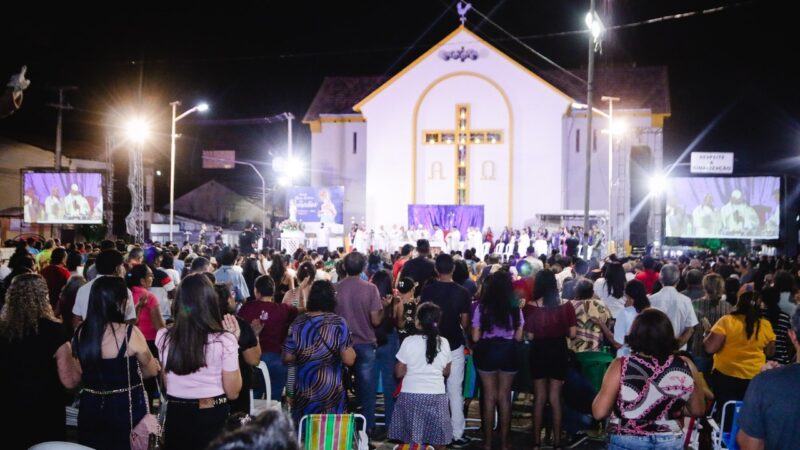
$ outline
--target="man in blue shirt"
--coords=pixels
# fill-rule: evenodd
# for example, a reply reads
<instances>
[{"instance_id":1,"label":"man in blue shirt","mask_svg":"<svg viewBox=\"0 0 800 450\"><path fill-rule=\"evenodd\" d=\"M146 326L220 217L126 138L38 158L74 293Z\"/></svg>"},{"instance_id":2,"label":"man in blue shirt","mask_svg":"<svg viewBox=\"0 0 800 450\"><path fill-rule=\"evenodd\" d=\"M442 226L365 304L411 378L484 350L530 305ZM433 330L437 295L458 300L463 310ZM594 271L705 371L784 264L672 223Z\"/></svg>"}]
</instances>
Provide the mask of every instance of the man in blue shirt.
<instances>
[{"instance_id":1,"label":"man in blue shirt","mask_svg":"<svg viewBox=\"0 0 800 450\"><path fill-rule=\"evenodd\" d=\"M228 284L234 294L237 303L241 303L247 300L250 296L249 288L241 272L233 268L236 260L236 255L230 248L226 248L216 257L221 267L214 272L216 283Z\"/></svg>"},{"instance_id":2,"label":"man in blue shirt","mask_svg":"<svg viewBox=\"0 0 800 450\"><path fill-rule=\"evenodd\" d=\"M800 364L796 362L783 367L762 372L752 380L748 388L739 417L740 430L737 437L741 450L782 450L797 449L800 442L800 384ZM800 344L797 339L800 332L800 309L792 317L792 329L787 332L800 359Z\"/></svg>"}]
</instances>

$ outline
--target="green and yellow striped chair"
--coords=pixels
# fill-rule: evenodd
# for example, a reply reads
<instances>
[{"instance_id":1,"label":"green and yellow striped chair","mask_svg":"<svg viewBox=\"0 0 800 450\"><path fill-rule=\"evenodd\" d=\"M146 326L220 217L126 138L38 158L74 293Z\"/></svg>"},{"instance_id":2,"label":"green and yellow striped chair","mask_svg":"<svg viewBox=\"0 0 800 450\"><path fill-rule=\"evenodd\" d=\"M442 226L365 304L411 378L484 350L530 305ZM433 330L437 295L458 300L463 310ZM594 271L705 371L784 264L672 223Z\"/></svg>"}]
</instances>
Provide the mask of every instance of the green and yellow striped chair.
<instances>
[{"instance_id":1,"label":"green and yellow striped chair","mask_svg":"<svg viewBox=\"0 0 800 450\"><path fill-rule=\"evenodd\" d=\"M356 421L360 419L362 424L361 429L366 436L366 420L364 416L359 414L314 414L302 417L299 424L298 439L302 444L304 450L353 450L357 434Z\"/></svg>"}]
</instances>

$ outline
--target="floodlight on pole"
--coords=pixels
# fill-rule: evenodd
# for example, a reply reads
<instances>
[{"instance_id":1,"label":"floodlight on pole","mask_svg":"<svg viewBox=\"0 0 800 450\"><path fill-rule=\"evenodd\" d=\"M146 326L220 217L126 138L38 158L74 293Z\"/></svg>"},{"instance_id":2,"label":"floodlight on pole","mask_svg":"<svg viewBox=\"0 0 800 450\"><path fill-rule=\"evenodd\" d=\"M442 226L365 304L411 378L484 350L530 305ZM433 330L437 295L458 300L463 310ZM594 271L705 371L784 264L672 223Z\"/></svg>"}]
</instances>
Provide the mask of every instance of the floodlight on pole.
<instances>
[{"instance_id":1,"label":"floodlight on pole","mask_svg":"<svg viewBox=\"0 0 800 450\"><path fill-rule=\"evenodd\" d=\"M649 183L650 195L657 196L663 193L667 189L669 184L669 180L667 176L663 174L655 174L649 179Z\"/></svg>"},{"instance_id":2,"label":"floodlight on pole","mask_svg":"<svg viewBox=\"0 0 800 450\"><path fill-rule=\"evenodd\" d=\"M146 121L140 118L135 118L126 123L125 128L125 134L128 139L135 142L142 142L148 138L150 134L149 126Z\"/></svg>"},{"instance_id":3,"label":"floodlight on pole","mask_svg":"<svg viewBox=\"0 0 800 450\"><path fill-rule=\"evenodd\" d=\"M178 136L176 133L176 123L181 119L196 111L204 112L209 109L208 103L201 103L179 115L177 115L177 107L181 105L181 101L174 101L170 103L172 108L171 131L170 169L170 215L169 240L173 242L174 208L174 190L175 168L175 159L176 145L175 141Z\"/></svg>"}]
</instances>

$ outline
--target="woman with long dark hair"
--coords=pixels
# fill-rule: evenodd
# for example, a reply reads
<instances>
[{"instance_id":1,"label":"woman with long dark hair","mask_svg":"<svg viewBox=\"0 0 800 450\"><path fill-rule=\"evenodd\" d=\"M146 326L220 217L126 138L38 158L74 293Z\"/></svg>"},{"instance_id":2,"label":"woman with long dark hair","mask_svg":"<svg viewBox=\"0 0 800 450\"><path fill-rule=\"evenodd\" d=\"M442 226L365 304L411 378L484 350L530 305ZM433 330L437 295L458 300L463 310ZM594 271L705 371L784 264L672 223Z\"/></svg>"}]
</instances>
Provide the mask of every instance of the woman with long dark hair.
<instances>
[{"instance_id":1,"label":"woman with long dark hair","mask_svg":"<svg viewBox=\"0 0 800 450\"><path fill-rule=\"evenodd\" d=\"M627 338L635 318L642 312L650 307L649 299L647 296L644 284L638 280L629 280L625 286L625 307L617 317L614 326L613 332L603 323L595 321L596 324L601 327L606 338L614 349L617 350L617 357L630 355L630 348L627 342Z\"/></svg>"},{"instance_id":2,"label":"woman with long dark hair","mask_svg":"<svg viewBox=\"0 0 800 450\"><path fill-rule=\"evenodd\" d=\"M144 378L154 377L159 371L158 363L149 350L145 337L136 326L124 324L124 318L128 300L128 292L124 279L116 276L103 276L96 279L92 285L85 319L77 329L73 341L74 350L82 369L82 385L78 423L78 439L81 444L94 448L129 448L131 425L135 426L148 411L144 400L143 383L139 370Z\"/></svg>"},{"instance_id":3,"label":"woman with long dark hair","mask_svg":"<svg viewBox=\"0 0 800 450\"><path fill-rule=\"evenodd\" d=\"M156 341L163 369L162 376L167 394L168 407L165 422L164 440L167 448L204 448L222 431L230 410L229 400L234 400L239 396L242 382L238 358L238 341L240 330L236 320L231 314L221 316L217 301L217 295L209 278L202 273L189 275L181 282L172 309L173 323L171 327L159 330Z\"/></svg>"},{"instance_id":4,"label":"woman with long dark hair","mask_svg":"<svg viewBox=\"0 0 800 450\"><path fill-rule=\"evenodd\" d=\"M621 313L625 306L624 290L627 282L624 268L620 262L614 261L605 263L603 267L603 272L604 276L595 281L594 286L594 292L603 302L615 318Z\"/></svg>"},{"instance_id":5,"label":"woman with long dark hair","mask_svg":"<svg viewBox=\"0 0 800 450\"><path fill-rule=\"evenodd\" d=\"M273 257L272 264L268 271L269 276L274 280L275 288L274 301L277 303L282 303L284 295L290 290L294 289L294 278L289 273L283 255L277 254Z\"/></svg>"},{"instance_id":6,"label":"woman with long dark hair","mask_svg":"<svg viewBox=\"0 0 800 450\"><path fill-rule=\"evenodd\" d=\"M66 436L64 403L65 387L71 389L78 385L81 377L80 371L73 358L69 338L55 316L48 298L48 285L39 274L21 274L13 279L6 294L6 303L0 315L0 383L4 391L4 406L7 412L0 424L0 435L4 436L2 447L12 449L24 449L44 441L63 441ZM35 418L35 433L28 429L33 425L30 418Z\"/></svg>"},{"instance_id":7,"label":"woman with long dark hair","mask_svg":"<svg viewBox=\"0 0 800 450\"><path fill-rule=\"evenodd\" d=\"M634 319L628 338L631 354L614 360L608 368L601 388L592 405L592 411L595 418L601 420L611 414L609 429L609 450L637 449L683 449L682 423L675 419L685 407L690 415L699 416L704 413L705 407L698 371L687 357L675 356L678 346L670 320L663 312L649 308Z\"/></svg>"},{"instance_id":8,"label":"woman with long dark hair","mask_svg":"<svg viewBox=\"0 0 800 450\"><path fill-rule=\"evenodd\" d=\"M552 412L554 447L560 449L562 415L561 394L568 366L568 351L566 338L574 338L578 330L574 308L569 302L561 304L555 275L550 270L542 270L536 274L534 288L534 301L524 307L523 312L525 319L524 329L528 340L532 340L530 355L531 374L533 379L535 400L534 407L534 449L541 447L541 433L545 403L549 400Z\"/></svg>"},{"instance_id":9,"label":"woman with long dark hair","mask_svg":"<svg viewBox=\"0 0 800 450\"><path fill-rule=\"evenodd\" d=\"M790 316L783 312L779 306L780 296L779 290L775 287L769 287L761 291L761 307L762 317L766 318L770 323L776 336L776 346L774 354L767 359L779 363L777 364L786 365L794 362L794 347L791 342L787 332L791 329L791 321Z\"/></svg>"},{"instance_id":10,"label":"woman with long dark hair","mask_svg":"<svg viewBox=\"0 0 800 450\"><path fill-rule=\"evenodd\" d=\"M766 357L774 353L776 336L768 320L761 318L761 313L758 307L758 294L752 291L752 285L744 285L738 297L737 303L732 312L719 319L704 339L704 349L713 356L712 384L719 411L726 402L732 400L742 400L751 379L757 375L766 361Z\"/></svg>"},{"instance_id":11,"label":"woman with long dark hair","mask_svg":"<svg viewBox=\"0 0 800 450\"><path fill-rule=\"evenodd\" d=\"M481 380L483 408L483 416L487 421L493 416L496 406L499 413L499 421L501 449L509 449L508 436L511 419L511 403L510 396L511 386L518 370L515 341L522 341L522 327L524 322L518 302L514 293L510 273L504 270L498 270L484 281L483 287L479 303L472 317L472 340L476 342L474 349L475 364ZM491 449L493 428L489 422L484 425L484 449Z\"/></svg>"},{"instance_id":12,"label":"woman with long dark hair","mask_svg":"<svg viewBox=\"0 0 800 450\"><path fill-rule=\"evenodd\" d=\"M333 312L336 306L336 291L329 281L317 281L312 284L306 307L306 313L298 317L291 326L283 350L283 359L285 363L296 363L297 375L294 388L294 402L292 412L296 425L305 414L335 414L344 412L346 400L342 377L342 364L352 367L356 358L347 325L344 319Z\"/></svg>"}]
</instances>

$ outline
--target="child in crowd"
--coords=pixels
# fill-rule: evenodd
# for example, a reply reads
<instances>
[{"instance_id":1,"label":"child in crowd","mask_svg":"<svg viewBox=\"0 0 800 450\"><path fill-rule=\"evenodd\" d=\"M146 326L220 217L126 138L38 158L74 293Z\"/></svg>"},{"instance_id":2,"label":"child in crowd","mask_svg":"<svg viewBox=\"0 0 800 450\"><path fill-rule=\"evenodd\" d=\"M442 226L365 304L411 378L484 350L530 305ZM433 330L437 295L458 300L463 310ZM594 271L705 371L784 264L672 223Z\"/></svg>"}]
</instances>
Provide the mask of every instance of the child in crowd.
<instances>
[{"instance_id":1,"label":"child in crowd","mask_svg":"<svg viewBox=\"0 0 800 450\"><path fill-rule=\"evenodd\" d=\"M449 376L451 357L448 341L439 334L438 323L441 317L441 309L433 303L423 303L417 310L415 324L419 334L405 337L396 356L395 376L403 379L401 392L394 406L393 418L388 431L388 437L406 443L431 445L438 449L444 449L452 440L452 430L450 421L449 404L445 389L445 377Z\"/></svg>"}]
</instances>

